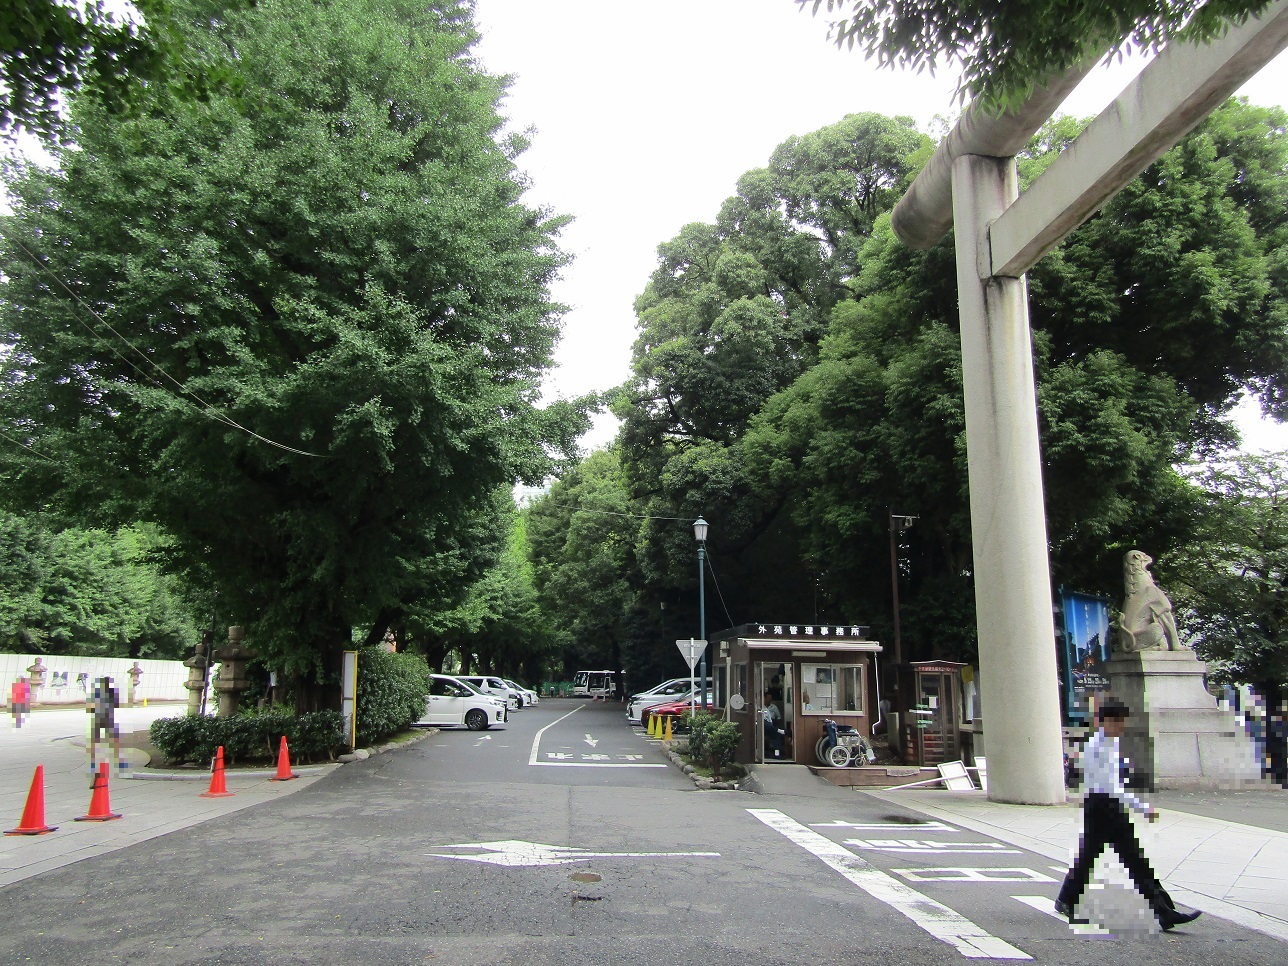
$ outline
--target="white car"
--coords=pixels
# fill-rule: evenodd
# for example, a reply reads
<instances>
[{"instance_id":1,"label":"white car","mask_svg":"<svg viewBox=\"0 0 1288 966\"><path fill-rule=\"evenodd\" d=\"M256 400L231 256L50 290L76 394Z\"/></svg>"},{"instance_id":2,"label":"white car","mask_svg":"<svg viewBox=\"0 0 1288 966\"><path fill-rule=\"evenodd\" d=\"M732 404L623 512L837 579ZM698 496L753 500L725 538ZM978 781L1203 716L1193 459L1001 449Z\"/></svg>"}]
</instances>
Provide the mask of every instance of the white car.
<instances>
[{"instance_id":1,"label":"white car","mask_svg":"<svg viewBox=\"0 0 1288 966\"><path fill-rule=\"evenodd\" d=\"M462 726L472 730L485 730L494 725L504 725L508 720L508 709L505 701L471 686L463 680L448 675L432 674L429 692L426 697L426 710L424 716L416 723L437 726Z\"/></svg>"},{"instance_id":2,"label":"white car","mask_svg":"<svg viewBox=\"0 0 1288 966\"><path fill-rule=\"evenodd\" d=\"M539 701L539 697L536 691L526 688L510 679L502 679L507 686L519 693L524 707L535 706Z\"/></svg>"},{"instance_id":3,"label":"white car","mask_svg":"<svg viewBox=\"0 0 1288 966\"><path fill-rule=\"evenodd\" d=\"M650 691L632 696L628 707L627 716L630 721L643 723L642 715L651 707L688 698L691 688L690 678L682 678L665 682Z\"/></svg>"},{"instance_id":4,"label":"white car","mask_svg":"<svg viewBox=\"0 0 1288 966\"><path fill-rule=\"evenodd\" d=\"M467 683L481 691L505 701L510 710L517 710L521 708L523 703L517 690L510 687L501 678L491 675L472 675L468 676L458 676L458 679Z\"/></svg>"}]
</instances>

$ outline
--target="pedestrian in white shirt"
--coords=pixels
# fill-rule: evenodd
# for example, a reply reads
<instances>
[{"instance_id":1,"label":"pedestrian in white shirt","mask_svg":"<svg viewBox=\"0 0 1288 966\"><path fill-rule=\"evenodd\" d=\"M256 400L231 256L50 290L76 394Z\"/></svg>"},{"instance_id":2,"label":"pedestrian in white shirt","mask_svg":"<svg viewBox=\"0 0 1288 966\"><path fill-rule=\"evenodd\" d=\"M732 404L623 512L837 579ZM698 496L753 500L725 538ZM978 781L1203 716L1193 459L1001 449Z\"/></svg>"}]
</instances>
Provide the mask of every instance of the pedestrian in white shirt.
<instances>
[{"instance_id":1,"label":"pedestrian in white shirt","mask_svg":"<svg viewBox=\"0 0 1288 966\"><path fill-rule=\"evenodd\" d=\"M1141 850L1128 814L1129 807L1153 822L1157 819L1158 812L1126 789L1119 743L1130 713L1128 707L1116 699L1110 698L1102 702L1095 715L1099 726L1082 753L1082 770L1085 790L1084 805L1084 827L1078 856L1065 879L1055 904L1056 911L1073 922L1087 922L1075 917L1075 911L1091 876L1096 860L1107 845L1111 845L1130 874L1136 888L1148 902L1164 931L1192 921L1201 914L1197 911L1183 913L1178 911Z\"/></svg>"}]
</instances>

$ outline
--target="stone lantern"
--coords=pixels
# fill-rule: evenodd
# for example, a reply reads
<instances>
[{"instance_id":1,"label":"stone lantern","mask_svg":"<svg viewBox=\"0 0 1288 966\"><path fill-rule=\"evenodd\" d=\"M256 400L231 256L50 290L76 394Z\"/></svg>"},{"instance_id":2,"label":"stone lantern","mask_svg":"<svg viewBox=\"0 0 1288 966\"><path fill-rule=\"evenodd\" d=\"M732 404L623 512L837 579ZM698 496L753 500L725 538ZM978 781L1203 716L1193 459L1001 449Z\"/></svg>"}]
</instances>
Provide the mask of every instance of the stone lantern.
<instances>
[{"instance_id":1,"label":"stone lantern","mask_svg":"<svg viewBox=\"0 0 1288 966\"><path fill-rule=\"evenodd\" d=\"M188 714L198 714L201 710L202 696L206 682L206 670L209 664L209 653L213 643L211 631L203 631L201 638L195 646L193 656L182 662L190 669L188 679L183 685L189 692L187 707Z\"/></svg>"},{"instance_id":2,"label":"stone lantern","mask_svg":"<svg viewBox=\"0 0 1288 966\"><path fill-rule=\"evenodd\" d=\"M244 645L244 628L240 626L229 626L227 645L215 652L214 657L221 665L214 687L219 694L218 717L229 717L238 713L240 696L252 683L246 676L247 661L255 655L254 651Z\"/></svg>"}]
</instances>

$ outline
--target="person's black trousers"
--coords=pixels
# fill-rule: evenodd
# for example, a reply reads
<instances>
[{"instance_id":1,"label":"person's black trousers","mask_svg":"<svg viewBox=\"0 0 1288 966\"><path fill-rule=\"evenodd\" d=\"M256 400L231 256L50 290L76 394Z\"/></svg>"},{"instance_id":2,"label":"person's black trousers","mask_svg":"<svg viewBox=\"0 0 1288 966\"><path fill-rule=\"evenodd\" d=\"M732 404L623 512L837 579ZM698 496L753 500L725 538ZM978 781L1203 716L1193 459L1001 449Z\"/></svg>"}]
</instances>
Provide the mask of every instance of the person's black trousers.
<instances>
[{"instance_id":1,"label":"person's black trousers","mask_svg":"<svg viewBox=\"0 0 1288 966\"><path fill-rule=\"evenodd\" d=\"M1107 845L1112 845L1131 876L1135 886L1157 914L1175 908L1173 903L1142 852L1126 809L1114 796L1092 792L1084 800L1084 827L1079 853L1062 886L1058 900L1073 910L1081 898L1092 874L1096 860Z\"/></svg>"}]
</instances>

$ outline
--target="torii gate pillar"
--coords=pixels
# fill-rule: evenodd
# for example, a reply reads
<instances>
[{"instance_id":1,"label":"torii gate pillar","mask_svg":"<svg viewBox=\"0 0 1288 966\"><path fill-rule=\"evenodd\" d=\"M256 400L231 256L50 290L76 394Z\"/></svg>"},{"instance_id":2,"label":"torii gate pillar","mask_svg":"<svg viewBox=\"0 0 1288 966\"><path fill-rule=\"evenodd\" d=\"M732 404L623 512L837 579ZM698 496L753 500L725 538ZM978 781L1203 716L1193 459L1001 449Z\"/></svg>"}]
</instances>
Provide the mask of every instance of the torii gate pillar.
<instances>
[{"instance_id":1,"label":"torii gate pillar","mask_svg":"<svg viewBox=\"0 0 1288 966\"><path fill-rule=\"evenodd\" d=\"M951 174L961 332L964 396L982 701L987 727L1015 729L1008 739L988 743L989 796L993 801L1061 805L1066 799L1049 561L1026 279L988 275L988 226L1019 197L1015 159L965 155L954 160Z\"/></svg>"}]
</instances>

